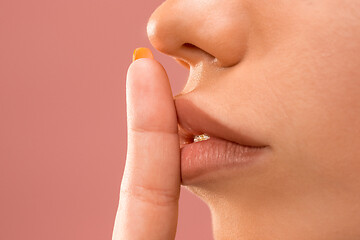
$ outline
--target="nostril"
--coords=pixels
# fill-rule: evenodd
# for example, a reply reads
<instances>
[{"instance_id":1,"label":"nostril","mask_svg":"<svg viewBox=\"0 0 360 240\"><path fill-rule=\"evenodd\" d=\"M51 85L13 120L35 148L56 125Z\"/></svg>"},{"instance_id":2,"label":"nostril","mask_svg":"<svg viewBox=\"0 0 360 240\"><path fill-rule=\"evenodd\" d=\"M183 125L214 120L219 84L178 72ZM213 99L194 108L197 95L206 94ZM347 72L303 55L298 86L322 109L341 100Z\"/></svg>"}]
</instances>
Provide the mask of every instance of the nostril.
<instances>
[{"instance_id":1,"label":"nostril","mask_svg":"<svg viewBox=\"0 0 360 240\"><path fill-rule=\"evenodd\" d=\"M182 45L184 46L182 47L191 48L199 48L194 45L190 43L186 43Z\"/></svg>"},{"instance_id":2,"label":"nostril","mask_svg":"<svg viewBox=\"0 0 360 240\"><path fill-rule=\"evenodd\" d=\"M184 48L191 51L200 51L204 53L205 53L213 58L216 58L208 52L190 43L186 43L182 45L183 47Z\"/></svg>"},{"instance_id":3,"label":"nostril","mask_svg":"<svg viewBox=\"0 0 360 240\"><path fill-rule=\"evenodd\" d=\"M181 47L188 57L189 62L194 62L190 60L195 60L195 62L199 61L204 60L204 58L206 58L210 61L216 61L216 57L211 54L207 51L204 50L193 44L189 43L184 43Z\"/></svg>"}]
</instances>

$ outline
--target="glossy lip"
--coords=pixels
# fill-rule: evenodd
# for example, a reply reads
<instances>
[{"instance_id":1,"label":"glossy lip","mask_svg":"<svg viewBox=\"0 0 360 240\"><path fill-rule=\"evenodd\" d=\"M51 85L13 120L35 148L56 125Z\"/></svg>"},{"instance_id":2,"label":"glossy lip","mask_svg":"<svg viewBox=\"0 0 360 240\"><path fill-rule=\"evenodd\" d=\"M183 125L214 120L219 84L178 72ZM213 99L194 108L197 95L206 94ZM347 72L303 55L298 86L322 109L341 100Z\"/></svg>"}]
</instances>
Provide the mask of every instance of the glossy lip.
<instances>
[{"instance_id":1,"label":"glossy lip","mask_svg":"<svg viewBox=\"0 0 360 240\"><path fill-rule=\"evenodd\" d=\"M244 166L261 156L269 146L248 135L244 131L233 135L233 130L221 124L202 110L197 107L188 99L180 96L175 98L175 103L178 119L178 129L181 153L181 175L183 184L188 183L199 177L211 172L222 169L235 166ZM209 140L193 143L194 136L203 134L204 133L210 136Z\"/></svg>"}]
</instances>

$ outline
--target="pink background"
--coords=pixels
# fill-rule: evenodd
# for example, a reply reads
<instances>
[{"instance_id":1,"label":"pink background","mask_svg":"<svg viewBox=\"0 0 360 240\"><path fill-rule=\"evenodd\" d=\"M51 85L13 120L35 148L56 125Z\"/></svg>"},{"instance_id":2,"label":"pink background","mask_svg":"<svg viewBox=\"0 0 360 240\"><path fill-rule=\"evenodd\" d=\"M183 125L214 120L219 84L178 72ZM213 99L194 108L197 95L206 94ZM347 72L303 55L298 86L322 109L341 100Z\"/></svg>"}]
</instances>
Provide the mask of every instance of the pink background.
<instances>
[{"instance_id":1,"label":"pink background","mask_svg":"<svg viewBox=\"0 0 360 240\"><path fill-rule=\"evenodd\" d=\"M158 0L56 0L2 0L0 4L0 239L9 240L32 239L36 240L111 239L112 232L118 201L119 188L125 161L126 149L125 81L127 68L131 62L133 49L140 46L151 47L146 35L146 23L151 14L162 1ZM209 210L199 199L183 189L180 202L180 212L177 239L211 239L211 222ZM165 67L171 80L173 93L177 94L184 85L187 77L187 71L168 56L155 52L155 56Z\"/></svg>"}]
</instances>

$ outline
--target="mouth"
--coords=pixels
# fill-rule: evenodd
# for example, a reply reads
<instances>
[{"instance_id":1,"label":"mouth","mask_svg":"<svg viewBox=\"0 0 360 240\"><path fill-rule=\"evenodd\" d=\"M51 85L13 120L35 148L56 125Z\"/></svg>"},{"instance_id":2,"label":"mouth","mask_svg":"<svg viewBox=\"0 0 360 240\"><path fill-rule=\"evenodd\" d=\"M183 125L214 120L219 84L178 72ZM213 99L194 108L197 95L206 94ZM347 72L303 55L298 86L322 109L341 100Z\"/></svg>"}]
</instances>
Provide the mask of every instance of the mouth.
<instances>
[{"instance_id":1,"label":"mouth","mask_svg":"<svg viewBox=\"0 0 360 240\"><path fill-rule=\"evenodd\" d=\"M183 185L189 185L195 182L216 178L216 174L211 174L221 170L231 170L248 166L255 162L260 161L268 150L269 146L253 137L250 137L247 131L243 131L235 134L233 129L223 125L218 121L211 117L205 112L197 107L188 99L181 97L175 98L175 103L178 119L178 128L181 156L181 176Z\"/></svg>"}]
</instances>

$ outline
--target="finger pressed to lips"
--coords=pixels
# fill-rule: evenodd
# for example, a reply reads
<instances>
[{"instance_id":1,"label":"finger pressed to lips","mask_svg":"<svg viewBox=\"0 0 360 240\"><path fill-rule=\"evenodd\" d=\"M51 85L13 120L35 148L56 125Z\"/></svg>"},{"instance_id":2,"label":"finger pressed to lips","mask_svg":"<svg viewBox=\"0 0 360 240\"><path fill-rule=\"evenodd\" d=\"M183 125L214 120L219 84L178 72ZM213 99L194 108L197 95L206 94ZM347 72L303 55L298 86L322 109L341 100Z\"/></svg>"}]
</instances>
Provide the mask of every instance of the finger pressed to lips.
<instances>
[{"instance_id":1,"label":"finger pressed to lips","mask_svg":"<svg viewBox=\"0 0 360 240\"><path fill-rule=\"evenodd\" d=\"M114 232L113 239L174 239L177 225L178 203L180 188L180 154L176 111L170 86L166 72L160 63L153 59L143 58L137 60L131 64L128 70L126 88L127 104L128 143L126 164L120 191L120 202Z\"/></svg>"}]
</instances>

